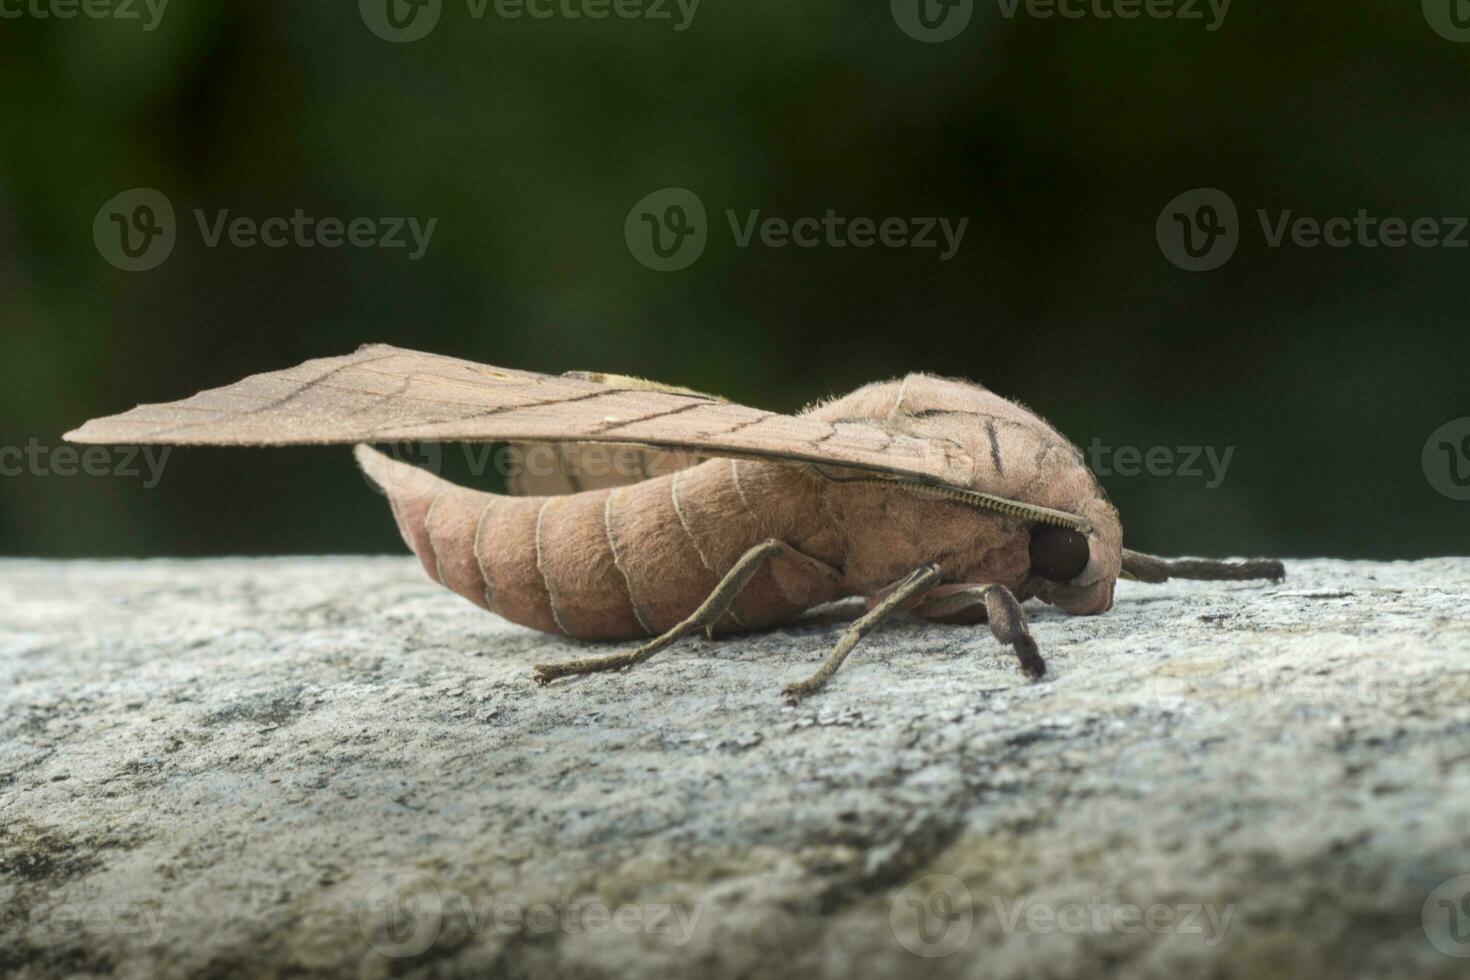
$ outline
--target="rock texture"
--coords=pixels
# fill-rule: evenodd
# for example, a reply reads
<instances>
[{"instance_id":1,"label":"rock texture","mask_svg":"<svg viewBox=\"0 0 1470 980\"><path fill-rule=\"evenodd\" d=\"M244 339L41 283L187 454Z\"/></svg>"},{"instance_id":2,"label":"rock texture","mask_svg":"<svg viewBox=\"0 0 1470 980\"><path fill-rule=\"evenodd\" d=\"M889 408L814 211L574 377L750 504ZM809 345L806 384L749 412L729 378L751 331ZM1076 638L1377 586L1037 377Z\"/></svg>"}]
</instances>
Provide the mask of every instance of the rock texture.
<instances>
[{"instance_id":1,"label":"rock texture","mask_svg":"<svg viewBox=\"0 0 1470 980\"><path fill-rule=\"evenodd\" d=\"M321 975L669 977L1038 976L1463 976L1469 967L1470 817L1470 559L1399 563L1291 562L1283 585L1123 584L1113 613L1089 620L1028 607L1051 674L1031 685L983 629L896 623L861 646L825 693L796 709L781 704L780 686L808 674L834 639L843 610L764 636L683 643L637 671L536 688L531 664L586 654L586 648L508 625L429 583L409 558L118 563L0 562L0 973L19 977Z\"/></svg>"}]
</instances>

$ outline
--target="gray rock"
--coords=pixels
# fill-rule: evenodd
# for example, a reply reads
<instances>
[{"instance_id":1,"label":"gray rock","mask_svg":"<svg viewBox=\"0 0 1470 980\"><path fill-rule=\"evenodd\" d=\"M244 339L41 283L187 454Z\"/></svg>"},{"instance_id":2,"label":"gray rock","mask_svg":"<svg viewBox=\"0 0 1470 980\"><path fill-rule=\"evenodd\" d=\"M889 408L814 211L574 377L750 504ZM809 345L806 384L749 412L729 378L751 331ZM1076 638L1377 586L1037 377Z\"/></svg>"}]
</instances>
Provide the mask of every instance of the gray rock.
<instances>
[{"instance_id":1,"label":"gray rock","mask_svg":"<svg viewBox=\"0 0 1470 980\"><path fill-rule=\"evenodd\" d=\"M777 693L812 670L836 635L842 610L769 634L719 641L687 640L638 670L536 688L531 664L586 654L586 647L508 625L429 583L411 560L397 558L125 563L0 562L0 972L23 977L237 975L888 976L913 972L959 977L1232 976L1463 976L1469 967L1470 805L1470 560L1405 563L1291 562L1286 584L1122 584L1114 612L1089 620L1028 607L1051 674L1031 685L984 629L896 623L864 642L823 694L793 709Z\"/></svg>"}]
</instances>

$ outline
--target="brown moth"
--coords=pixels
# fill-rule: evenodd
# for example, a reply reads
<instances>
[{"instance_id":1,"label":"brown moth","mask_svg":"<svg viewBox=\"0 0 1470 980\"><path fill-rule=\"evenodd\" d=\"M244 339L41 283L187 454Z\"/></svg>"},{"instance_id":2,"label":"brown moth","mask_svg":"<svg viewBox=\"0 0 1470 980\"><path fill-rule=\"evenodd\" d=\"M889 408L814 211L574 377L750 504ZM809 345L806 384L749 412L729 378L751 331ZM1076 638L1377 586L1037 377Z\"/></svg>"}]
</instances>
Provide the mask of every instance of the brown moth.
<instances>
[{"instance_id":1,"label":"brown moth","mask_svg":"<svg viewBox=\"0 0 1470 980\"><path fill-rule=\"evenodd\" d=\"M1083 616L1108 611L1119 576L1155 583L1174 577L1225 580L1284 577L1279 561L1169 561L1124 549L1120 518L1075 447L1033 412L972 383L919 374L866 386L792 416L760 411L690 390L619 376L584 373L551 376L372 344L353 354L262 374L179 401L89 422L66 437L80 443L262 446L354 443L363 471L386 493L403 538L435 581L515 623L587 641L652 638L631 652L537 667L538 681L633 666L684 635L761 629L790 621L815 605L851 595L867 598L870 610L849 627L815 675L784 690L793 702L820 688L864 635L898 609L941 623L987 623L996 640L1013 648L1024 673L1035 680L1046 671L1020 605L1030 597ZM369 448L367 443L508 441L523 461L538 453L553 464L511 479L509 496L467 490ZM620 465L599 467L595 483L578 462L599 451Z\"/></svg>"}]
</instances>

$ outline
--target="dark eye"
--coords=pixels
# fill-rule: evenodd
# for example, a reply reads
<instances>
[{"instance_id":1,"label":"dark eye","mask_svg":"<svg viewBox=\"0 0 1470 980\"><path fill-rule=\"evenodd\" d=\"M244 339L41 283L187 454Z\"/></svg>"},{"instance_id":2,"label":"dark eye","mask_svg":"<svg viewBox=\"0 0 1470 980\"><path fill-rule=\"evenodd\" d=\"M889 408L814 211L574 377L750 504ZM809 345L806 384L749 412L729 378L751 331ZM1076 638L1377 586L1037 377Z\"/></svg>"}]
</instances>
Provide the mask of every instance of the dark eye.
<instances>
[{"instance_id":1,"label":"dark eye","mask_svg":"<svg viewBox=\"0 0 1470 980\"><path fill-rule=\"evenodd\" d=\"M1089 550L1085 536L1074 530L1047 525L1037 525L1032 531L1029 548L1032 573L1053 582L1069 582L1081 574L1089 561Z\"/></svg>"}]
</instances>

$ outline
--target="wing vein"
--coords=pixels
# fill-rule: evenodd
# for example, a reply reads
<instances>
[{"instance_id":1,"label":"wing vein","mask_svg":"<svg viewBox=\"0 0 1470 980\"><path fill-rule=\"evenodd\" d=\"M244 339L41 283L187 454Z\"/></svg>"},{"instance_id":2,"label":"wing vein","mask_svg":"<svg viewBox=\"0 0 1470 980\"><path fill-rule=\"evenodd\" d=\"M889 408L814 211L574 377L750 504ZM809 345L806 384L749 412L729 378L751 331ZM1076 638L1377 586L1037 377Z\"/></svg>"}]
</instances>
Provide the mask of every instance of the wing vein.
<instances>
[{"instance_id":1,"label":"wing vein","mask_svg":"<svg viewBox=\"0 0 1470 980\"><path fill-rule=\"evenodd\" d=\"M708 406L708 402L698 402L672 409L666 410L627 420L607 422L595 427L592 431L597 434L604 434L634 425L665 418Z\"/></svg>"}]
</instances>

